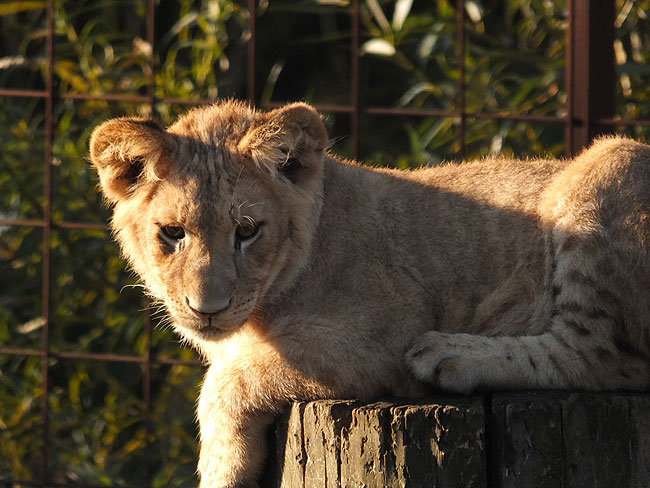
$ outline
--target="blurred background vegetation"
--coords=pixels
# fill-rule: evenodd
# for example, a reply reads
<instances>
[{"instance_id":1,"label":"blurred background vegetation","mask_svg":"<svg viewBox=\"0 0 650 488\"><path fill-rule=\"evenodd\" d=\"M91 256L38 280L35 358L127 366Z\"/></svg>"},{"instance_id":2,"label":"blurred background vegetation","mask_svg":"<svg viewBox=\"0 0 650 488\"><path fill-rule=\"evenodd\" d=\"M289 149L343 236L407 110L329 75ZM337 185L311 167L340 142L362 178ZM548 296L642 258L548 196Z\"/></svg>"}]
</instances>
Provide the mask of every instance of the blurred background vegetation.
<instances>
[{"instance_id":1,"label":"blurred background vegetation","mask_svg":"<svg viewBox=\"0 0 650 488\"><path fill-rule=\"evenodd\" d=\"M148 40L148 3L144 0L53 0L53 93L51 146L46 139L45 97L0 95L0 121L4 141L0 157L0 220L28 219L36 225L0 225L0 348L39 350L43 344L43 278L49 278L49 343L48 388L44 388L42 360L38 355L0 353L0 486L15 486L5 480L41 481L45 441L47 445L50 482L80 485L161 486L195 486L196 436L194 405L202 369L192 351L180 347L170 331L154 327L158 319L148 315L146 304L104 227L110 212L103 205L86 159L88 137L94 126L109 117L127 114L153 114L167 124L198 101L225 97L248 98L247 57L251 39L249 3L224 0L156 0L153 45ZM255 15L254 102L261 107L299 98L326 108L334 152L370 163L408 168L455 158L461 149L458 117L460 76L454 0L360 0L359 25L358 142L351 139L352 117L350 113L352 70L350 43L353 30L349 0L257 0ZM567 19L567 0L469 0L465 2L464 103L467 113L531 114L555 117L565 116L566 91L564 78ZM0 89L45 90L48 69L46 2L41 0L0 2ZM616 0L616 116L650 119L650 0ZM469 115L464 124L464 156L473 157L492 153L561 155L565 151L563 122L535 123ZM145 363L68 358L70 352L154 358L150 376ZM387 115L371 109L388 107L446 112L441 115ZM46 202L44 158L50 146L51 198ZM52 230L44 251L43 221L46 204L50 203ZM647 139L648 128L630 128L625 131ZM42 412L44 399L49 407L47 426Z\"/></svg>"}]
</instances>

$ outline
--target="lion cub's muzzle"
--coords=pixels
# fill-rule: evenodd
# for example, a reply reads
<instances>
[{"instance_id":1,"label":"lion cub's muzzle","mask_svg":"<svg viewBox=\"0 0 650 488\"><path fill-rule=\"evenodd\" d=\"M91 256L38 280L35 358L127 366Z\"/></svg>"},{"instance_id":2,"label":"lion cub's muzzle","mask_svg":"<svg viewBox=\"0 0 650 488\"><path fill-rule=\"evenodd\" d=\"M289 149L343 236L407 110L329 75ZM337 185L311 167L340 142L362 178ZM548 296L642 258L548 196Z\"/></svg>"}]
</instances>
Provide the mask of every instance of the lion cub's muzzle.
<instances>
[{"instance_id":1,"label":"lion cub's muzzle","mask_svg":"<svg viewBox=\"0 0 650 488\"><path fill-rule=\"evenodd\" d=\"M205 339L213 338L215 334L219 335L224 331L232 330L240 326L241 322L237 320L233 320L232 313L234 299L231 297L227 299L219 300L203 300L193 299L185 295L185 304L187 309L194 318L193 325L189 326L200 334Z\"/></svg>"},{"instance_id":2,"label":"lion cub's muzzle","mask_svg":"<svg viewBox=\"0 0 650 488\"><path fill-rule=\"evenodd\" d=\"M220 301L206 302L200 302L196 300L193 300L186 296L185 299L186 304L191 311L198 316L206 318L212 318L227 310L230 306L232 302L232 297Z\"/></svg>"}]
</instances>

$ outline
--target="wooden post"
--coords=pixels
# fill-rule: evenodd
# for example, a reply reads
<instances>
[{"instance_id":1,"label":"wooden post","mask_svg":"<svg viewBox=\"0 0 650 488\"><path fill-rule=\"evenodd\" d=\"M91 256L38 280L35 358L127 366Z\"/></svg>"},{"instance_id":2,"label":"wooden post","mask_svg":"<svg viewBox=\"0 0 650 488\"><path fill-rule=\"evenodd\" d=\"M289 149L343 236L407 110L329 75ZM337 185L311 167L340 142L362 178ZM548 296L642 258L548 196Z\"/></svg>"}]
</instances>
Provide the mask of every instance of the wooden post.
<instances>
[{"instance_id":1,"label":"wooden post","mask_svg":"<svg viewBox=\"0 0 650 488\"><path fill-rule=\"evenodd\" d=\"M483 487L604 487L647 488L650 483L650 397L646 395L574 393L528 393L524 394L499 394L466 398L443 398L425 403L407 403L385 402L365 404L349 401L322 401L294 404L276 426L276 451L272 457L273 473L265 481L265 486L286 488Z\"/></svg>"},{"instance_id":2,"label":"wooden post","mask_svg":"<svg viewBox=\"0 0 650 488\"><path fill-rule=\"evenodd\" d=\"M638 488L650 486L650 398L646 395L633 396L613 394L540 394L519 396L503 395L494 398L492 419L495 438L492 445L496 482L493 486L506 487L569 487Z\"/></svg>"}]
</instances>

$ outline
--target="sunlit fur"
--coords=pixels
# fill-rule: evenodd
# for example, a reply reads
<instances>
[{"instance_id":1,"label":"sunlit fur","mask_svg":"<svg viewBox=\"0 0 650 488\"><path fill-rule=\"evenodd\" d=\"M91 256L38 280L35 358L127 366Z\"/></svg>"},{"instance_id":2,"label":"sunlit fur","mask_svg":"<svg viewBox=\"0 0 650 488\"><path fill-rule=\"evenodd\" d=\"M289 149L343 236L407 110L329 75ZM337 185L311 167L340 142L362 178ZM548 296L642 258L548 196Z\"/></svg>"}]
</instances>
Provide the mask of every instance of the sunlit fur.
<instances>
[{"instance_id":1,"label":"sunlit fur","mask_svg":"<svg viewBox=\"0 0 650 488\"><path fill-rule=\"evenodd\" d=\"M263 432L275 414L292 400L338 397L377 398L383 395L421 396L430 391L425 383L448 391L467 392L477 389L581 388L593 390L646 389L649 381L650 253L650 147L622 138L603 138L575 159L523 161L497 158L407 172L373 169L341 161L326 152L327 136L320 116L308 105L293 104L264 114L237 102L224 102L191 111L166 130L149 119L125 118L108 121L94 131L89 150L105 196L114 207L112 227L126 257L159 307L163 305L175 330L202 353L210 365L197 406L202 438L199 468L203 488L256 487L264 457ZM237 226L243 222L260 226L249 243L237 238ZM183 227L184 238L176 240L160 233L163 226Z\"/></svg>"}]
</instances>

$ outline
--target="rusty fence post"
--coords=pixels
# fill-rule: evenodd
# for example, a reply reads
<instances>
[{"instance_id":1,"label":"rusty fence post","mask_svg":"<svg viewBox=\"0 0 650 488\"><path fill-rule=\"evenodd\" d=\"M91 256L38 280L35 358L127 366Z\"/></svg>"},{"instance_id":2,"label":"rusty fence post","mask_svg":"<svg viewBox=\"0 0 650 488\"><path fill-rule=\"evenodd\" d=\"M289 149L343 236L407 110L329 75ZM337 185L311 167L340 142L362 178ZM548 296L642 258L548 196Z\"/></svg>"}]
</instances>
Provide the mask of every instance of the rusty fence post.
<instances>
[{"instance_id":1,"label":"rusty fence post","mask_svg":"<svg viewBox=\"0 0 650 488\"><path fill-rule=\"evenodd\" d=\"M613 0L569 0L569 24L567 34L567 54L566 77L568 118L565 134L567 153L574 154L578 152L590 142L593 137L608 130L604 127L598 125L596 121L602 118L612 118L615 107L615 71L613 46L614 36L615 4Z\"/></svg>"}]
</instances>

